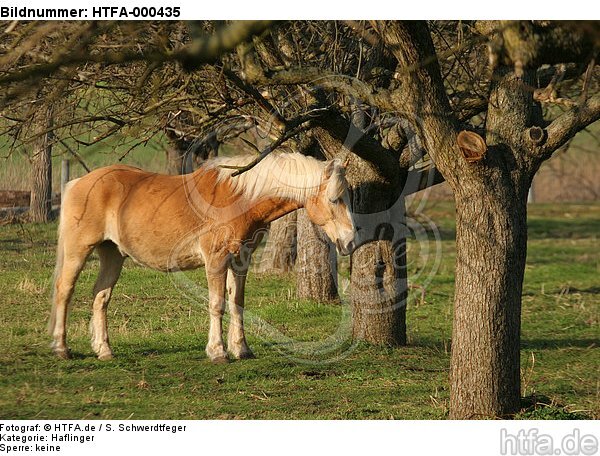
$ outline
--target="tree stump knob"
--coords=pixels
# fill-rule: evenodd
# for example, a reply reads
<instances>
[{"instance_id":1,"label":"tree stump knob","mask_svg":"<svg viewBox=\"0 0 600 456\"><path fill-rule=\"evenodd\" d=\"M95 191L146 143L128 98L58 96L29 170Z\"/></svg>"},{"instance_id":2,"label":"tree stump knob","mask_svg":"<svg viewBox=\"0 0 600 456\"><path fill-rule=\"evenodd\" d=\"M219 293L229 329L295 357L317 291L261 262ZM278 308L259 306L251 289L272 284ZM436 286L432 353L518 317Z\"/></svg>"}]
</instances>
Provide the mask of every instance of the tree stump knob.
<instances>
[{"instance_id":1,"label":"tree stump knob","mask_svg":"<svg viewBox=\"0 0 600 456\"><path fill-rule=\"evenodd\" d=\"M484 139L476 133L471 131L463 130L458 134L457 139L458 146L467 162L472 163L480 161L484 156L487 150L487 146Z\"/></svg>"},{"instance_id":2,"label":"tree stump knob","mask_svg":"<svg viewBox=\"0 0 600 456\"><path fill-rule=\"evenodd\" d=\"M546 139L546 134L545 130L537 126L533 126L526 131L526 136L530 143L536 146L542 145Z\"/></svg>"}]
</instances>

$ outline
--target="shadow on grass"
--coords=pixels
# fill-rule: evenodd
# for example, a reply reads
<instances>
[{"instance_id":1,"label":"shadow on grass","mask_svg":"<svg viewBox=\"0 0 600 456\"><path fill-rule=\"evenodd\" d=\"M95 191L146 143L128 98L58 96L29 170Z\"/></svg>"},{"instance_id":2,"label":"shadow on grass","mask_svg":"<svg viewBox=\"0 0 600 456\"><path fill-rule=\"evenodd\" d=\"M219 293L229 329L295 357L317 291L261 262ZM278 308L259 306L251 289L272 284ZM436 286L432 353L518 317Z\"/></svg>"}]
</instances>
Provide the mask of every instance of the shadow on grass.
<instances>
[{"instance_id":1,"label":"shadow on grass","mask_svg":"<svg viewBox=\"0 0 600 456\"><path fill-rule=\"evenodd\" d=\"M22 239L16 238L10 238L8 239L0 239L0 251L10 251L20 253L25 249L24 242Z\"/></svg>"},{"instance_id":2,"label":"shadow on grass","mask_svg":"<svg viewBox=\"0 0 600 456\"><path fill-rule=\"evenodd\" d=\"M589 348L600 347L600 338L594 338L572 339L567 338L565 339L523 339L521 342L521 349L542 349L565 348ZM432 350L438 352L444 353L450 356L451 340L437 340L430 338L420 338L412 341L409 345L403 347L399 347L399 349L423 348Z\"/></svg>"},{"instance_id":3,"label":"shadow on grass","mask_svg":"<svg viewBox=\"0 0 600 456\"><path fill-rule=\"evenodd\" d=\"M528 218L528 239L533 240L556 239L571 239L592 238L596 236L600 233L600 219L584 219L580 220L572 219L548 219ZM449 226L445 226L442 222L438 226L439 235L442 241L454 241L456 238L456 228ZM433 239L433 233L427 230L428 235Z\"/></svg>"},{"instance_id":4,"label":"shadow on grass","mask_svg":"<svg viewBox=\"0 0 600 456\"><path fill-rule=\"evenodd\" d=\"M580 411L569 411L566 406L558 403L547 396L543 395L533 395L531 396L522 397L521 402L522 409L515 415L514 419L531 420L588 420L592 417Z\"/></svg>"},{"instance_id":5,"label":"shadow on grass","mask_svg":"<svg viewBox=\"0 0 600 456\"><path fill-rule=\"evenodd\" d=\"M571 219L540 219L534 218L528 220L528 239L553 239L576 238L587 238L596 236L600 231L600 220L596 219L585 219L581 220Z\"/></svg>"},{"instance_id":6,"label":"shadow on grass","mask_svg":"<svg viewBox=\"0 0 600 456\"><path fill-rule=\"evenodd\" d=\"M590 294L595 295L600 293L600 287L595 286L587 288L579 288L567 286L568 287L546 288L543 294L547 297L551 297L556 298L563 295ZM540 296L541 294L538 288L534 290L528 290L522 292L522 296ZM550 260L546 263L553 263ZM538 262L539 264L544 262Z\"/></svg>"},{"instance_id":7,"label":"shadow on grass","mask_svg":"<svg viewBox=\"0 0 600 456\"><path fill-rule=\"evenodd\" d=\"M566 294L574 294L581 293L596 294L600 294L600 287L596 286L591 286L593 287L584 288L580 289L575 287L571 287L567 288L564 292Z\"/></svg>"},{"instance_id":8,"label":"shadow on grass","mask_svg":"<svg viewBox=\"0 0 600 456\"><path fill-rule=\"evenodd\" d=\"M521 342L521 349L536 349L559 348L591 348L600 346L600 339L588 338L590 339L526 339Z\"/></svg>"}]
</instances>

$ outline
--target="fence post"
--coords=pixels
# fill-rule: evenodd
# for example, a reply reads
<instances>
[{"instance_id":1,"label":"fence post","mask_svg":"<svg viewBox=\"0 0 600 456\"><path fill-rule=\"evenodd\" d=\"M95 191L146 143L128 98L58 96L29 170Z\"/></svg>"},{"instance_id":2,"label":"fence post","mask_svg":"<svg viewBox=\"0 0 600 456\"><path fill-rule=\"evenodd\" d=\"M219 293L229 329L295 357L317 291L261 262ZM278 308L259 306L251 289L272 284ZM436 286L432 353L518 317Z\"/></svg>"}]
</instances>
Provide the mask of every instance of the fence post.
<instances>
[{"instance_id":1,"label":"fence post","mask_svg":"<svg viewBox=\"0 0 600 456\"><path fill-rule=\"evenodd\" d=\"M532 180L529 190L528 194L527 203L530 204L535 202L535 194L534 181Z\"/></svg>"},{"instance_id":2,"label":"fence post","mask_svg":"<svg viewBox=\"0 0 600 456\"><path fill-rule=\"evenodd\" d=\"M64 195L65 185L69 182L70 178L70 160L68 159L63 159L61 165L61 187L60 185L61 193L61 202Z\"/></svg>"}]
</instances>

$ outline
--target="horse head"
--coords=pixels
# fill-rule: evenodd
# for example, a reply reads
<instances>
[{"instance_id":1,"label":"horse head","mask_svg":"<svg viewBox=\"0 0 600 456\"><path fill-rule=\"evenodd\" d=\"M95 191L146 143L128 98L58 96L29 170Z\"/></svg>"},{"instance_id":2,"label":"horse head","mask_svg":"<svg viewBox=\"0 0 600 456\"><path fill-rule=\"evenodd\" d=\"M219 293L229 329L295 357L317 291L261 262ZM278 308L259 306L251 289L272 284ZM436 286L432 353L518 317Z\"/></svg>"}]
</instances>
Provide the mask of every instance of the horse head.
<instances>
[{"instance_id":1,"label":"horse head","mask_svg":"<svg viewBox=\"0 0 600 456\"><path fill-rule=\"evenodd\" d=\"M305 206L309 219L315 224L322 228L331 241L335 243L338 253L348 255L353 251L356 245L356 231L350 208L350 196L348 184L345 175L345 166L338 158L328 162L325 166L321 183L316 195L308 199Z\"/></svg>"}]
</instances>

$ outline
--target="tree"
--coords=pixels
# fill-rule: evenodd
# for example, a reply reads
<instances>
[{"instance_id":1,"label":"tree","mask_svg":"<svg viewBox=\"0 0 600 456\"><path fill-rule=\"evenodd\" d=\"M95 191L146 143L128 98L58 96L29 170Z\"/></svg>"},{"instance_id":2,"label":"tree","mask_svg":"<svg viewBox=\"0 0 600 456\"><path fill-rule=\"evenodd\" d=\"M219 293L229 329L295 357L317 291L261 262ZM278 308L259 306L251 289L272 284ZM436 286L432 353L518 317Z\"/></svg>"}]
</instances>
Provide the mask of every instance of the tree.
<instances>
[{"instance_id":1,"label":"tree","mask_svg":"<svg viewBox=\"0 0 600 456\"><path fill-rule=\"evenodd\" d=\"M335 247L327 238L324 232L310 221L304 210L299 210L297 218L297 258L296 277L297 293L299 297L324 302L333 302L339 300L338 283L337 253ZM327 159L325 155L312 132L304 137L302 142L298 146L305 155L309 155L321 160ZM311 101L316 101L311 97Z\"/></svg>"},{"instance_id":2,"label":"tree","mask_svg":"<svg viewBox=\"0 0 600 456\"><path fill-rule=\"evenodd\" d=\"M396 203L404 174L400 168L399 153L386 149L365 130L367 124L358 122L357 116L347 119L331 105L349 108L357 103L343 96L333 96L337 90L346 85L348 79L335 74L333 83L327 81L327 72L323 67L337 68L341 74L354 74L358 72L367 75L379 65L390 65L393 61L381 46L359 49L363 45L347 39L334 47L334 35L339 31L337 25L328 23L331 34L315 37L314 27L297 24L290 34L279 30L270 37L254 43L256 52L244 50L242 61L242 76L248 84L271 87L272 91L298 84L307 84L312 88L302 91L305 110L318 109L320 113L310 116L311 132L318 142L322 152L328 158L349 156L350 151L366 155L378 164L350 159L348 175L353 192L353 211L368 214L378 211L384 213ZM383 226L389 221L379 220L372 227L368 217L364 217L365 225L357 228L363 232L362 244L354 254L365 267L353 268L351 276L351 298L353 310L353 338L381 345L401 345L406 342L405 315L406 293L406 270L396 258L404 258L390 244L395 233ZM317 270L313 265L306 264L300 268L299 289L310 290L313 296L318 288L323 296L332 295L335 284L324 285L323 278L332 277L335 271L323 265ZM307 61L305 56L313 55L310 50L300 55L295 47L313 45L322 49L329 45L338 52L331 55L321 53L318 58ZM278 71L273 68L293 65L293 59L285 58L288 53L303 59L302 66ZM315 238L311 243L325 254L328 249ZM299 234L299 259L306 258L302 253L302 230ZM348 55L356 55L361 53L361 59L348 59ZM357 91L351 88L348 95L355 96ZM404 246L403 238L395 247ZM326 273L319 275L317 271L324 268ZM312 277L312 287L305 282ZM281 123L285 132L285 118ZM379 77L383 82L390 77ZM353 33L345 27L344 33ZM381 240L380 235L389 237ZM330 109L323 110L328 104Z\"/></svg>"},{"instance_id":3,"label":"tree","mask_svg":"<svg viewBox=\"0 0 600 456\"><path fill-rule=\"evenodd\" d=\"M43 106L37 113L36 126L34 134L37 138L33 145L32 160L31 193L30 209L29 214L31 221L42 223L47 222L51 219L52 203L52 135L51 131L52 121L52 109L47 106Z\"/></svg>"},{"instance_id":4,"label":"tree","mask_svg":"<svg viewBox=\"0 0 600 456\"><path fill-rule=\"evenodd\" d=\"M350 161L347 172L347 178L353 189L353 197L352 206L361 244L351 256L350 299L352 310L352 335L355 340L362 340L376 345L393 346L404 345L406 341L406 309L407 287L405 261L405 241L402 226L404 215L402 200L398 195L398 183L396 179L402 179L397 159L390 157L391 167L396 166L398 174L394 179L384 174L369 162L353 155L347 155ZM319 127L315 129L315 134L327 155L343 152L351 153L343 135L346 128L355 129L355 125L339 125L341 129L330 125L329 129ZM369 147L381 148L378 144L371 141L359 131L356 143L351 147L365 150ZM335 123L340 119L332 118L330 122Z\"/></svg>"},{"instance_id":5,"label":"tree","mask_svg":"<svg viewBox=\"0 0 600 456\"><path fill-rule=\"evenodd\" d=\"M82 102L71 103L72 119L53 126L58 135L84 145L100 141L117 132L137 131L140 144L165 129L201 137L220 128L236 134L221 134L228 146L258 152L256 158L236 172L241 174L283 144L303 153L302 137L315 137L324 156L349 158L348 178L353 189L353 205L362 242L352 258L354 337L390 345L404 343L406 282L403 197L445 179L454 192L457 214L457 251L451 372L451 417L509 416L520 407L519 356L521 294L527 246L526 194L532 179L541 164L578 132L600 117L597 60L598 24L538 21L481 22L465 21L403 22L387 21L331 22L291 21L282 26L264 22L217 24L88 24L70 25L68 33L52 35L62 51L53 53L52 42L40 48L35 61L23 61L37 55L36 27L24 27L1 38L6 54L0 58L4 131L23 139L23 126L33 118L23 114L33 83L50 85L55 77L69 81L65 89L78 94L80 101L100 92L111 101L89 110ZM11 52L19 41L34 49L25 56ZM238 139L241 131L262 136L263 142ZM92 140L82 140L82 130L71 131L74 125L85 125ZM190 118L177 125L182 111Z\"/></svg>"},{"instance_id":6,"label":"tree","mask_svg":"<svg viewBox=\"0 0 600 456\"><path fill-rule=\"evenodd\" d=\"M479 66L487 52L478 44L489 43L492 51L486 71L473 72L462 60L458 62L470 77L462 83L468 90L454 88L451 79L442 77L431 33L425 23L373 22L371 26L376 35L353 24L349 25L366 40L381 40L397 60L393 82L384 89L362 81L344 80L339 74L306 67L263 72L255 67L251 72L254 84L306 84L318 78L321 89L358 98L382 110L394 110L409 119L426 152L454 191L457 203L457 266L451 380L451 413L453 417L503 416L516 412L520 403L519 361L520 304L526 247L526 194L532 177L541 162L579 130L597 119L600 114L595 96L587 100L590 77L595 61L594 38L585 33L575 33L569 24L519 23L492 24L491 30L477 31L477 25L472 23L472 50ZM584 66L591 60L590 69L584 77L581 102L550 123L539 117L539 103L552 101L553 97L536 92L534 72L544 70L541 65L576 61ZM350 149L392 178L394 165L384 163L387 156L384 148L368 144L371 135L365 135L368 139ZM333 137L340 119L331 120L332 111L315 121ZM482 126L476 117L485 112L485 139L475 133L460 136L459 131ZM474 126L460 123L473 118ZM407 144L401 137L395 144Z\"/></svg>"},{"instance_id":7,"label":"tree","mask_svg":"<svg viewBox=\"0 0 600 456\"><path fill-rule=\"evenodd\" d=\"M481 25L481 30L503 39L502 57L492 54L491 62L500 62L492 69L485 132L488 151L481 161L470 163L464 157L457 136L459 124L451 109L444 87L431 35L425 23L379 23L374 25L382 38L394 52L403 68L415 68L401 73L397 99L400 108L421 120L420 133L424 144L435 163L454 191L457 215L457 250L451 370L451 418L503 416L516 412L520 406L520 372L519 368L521 296L527 244L526 202L529 185L540 164L579 130L600 117L600 95L588 99L584 96L581 102L551 122L547 122L536 113L533 88L535 71L543 63L584 62L593 54L589 36L574 33L562 24L499 23ZM528 48L532 53L522 54Z\"/></svg>"},{"instance_id":8,"label":"tree","mask_svg":"<svg viewBox=\"0 0 600 456\"><path fill-rule=\"evenodd\" d=\"M292 212L277 220L271 222L265 247L256 270L262 273L276 273L274 274L288 273L293 270L297 255L297 212Z\"/></svg>"},{"instance_id":9,"label":"tree","mask_svg":"<svg viewBox=\"0 0 600 456\"><path fill-rule=\"evenodd\" d=\"M232 23L216 29L210 22L191 29L182 22L141 23L48 22L29 26L24 23L7 24L6 32L0 38L0 77L2 84L0 95L0 131L3 137L12 139L10 151L21 148L31 151L31 144L37 140L37 135L33 135L35 109L42 104L52 105L54 121L52 128L54 152L73 151L110 140L111 149L121 148L120 161L132 150L163 134L167 134L172 142L204 143L208 131L218 130L224 119L229 119L231 111L243 107L246 101L228 93L221 83L224 78L221 71L211 65L186 73L180 63L201 56L199 60L218 61L221 55L269 26L270 22L248 21ZM218 140L222 142L249 128L238 114L236 126L221 132ZM171 169L180 173L183 165L180 144L175 144ZM190 35L194 36L193 50Z\"/></svg>"},{"instance_id":10,"label":"tree","mask_svg":"<svg viewBox=\"0 0 600 456\"><path fill-rule=\"evenodd\" d=\"M334 301L338 299L337 280L337 257L335 248L327 238L322 230L309 220L304 209L300 209L298 213L297 221L298 239L298 250L296 280L298 297L307 298L323 302Z\"/></svg>"}]
</instances>

